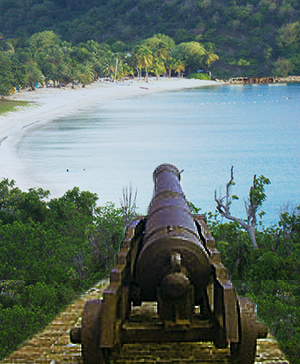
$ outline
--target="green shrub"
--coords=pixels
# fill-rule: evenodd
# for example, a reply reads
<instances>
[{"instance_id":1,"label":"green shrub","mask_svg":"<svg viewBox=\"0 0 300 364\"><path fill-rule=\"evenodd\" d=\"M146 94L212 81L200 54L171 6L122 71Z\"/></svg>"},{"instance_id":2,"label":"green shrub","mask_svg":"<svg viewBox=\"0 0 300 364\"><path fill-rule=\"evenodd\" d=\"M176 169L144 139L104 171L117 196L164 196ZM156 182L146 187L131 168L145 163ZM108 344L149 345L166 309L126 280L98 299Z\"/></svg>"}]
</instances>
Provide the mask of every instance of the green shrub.
<instances>
[{"instance_id":1,"label":"green shrub","mask_svg":"<svg viewBox=\"0 0 300 364\"><path fill-rule=\"evenodd\" d=\"M208 74L204 73L193 73L189 75L188 78L189 79L194 79L207 80L211 80L211 78Z\"/></svg>"}]
</instances>

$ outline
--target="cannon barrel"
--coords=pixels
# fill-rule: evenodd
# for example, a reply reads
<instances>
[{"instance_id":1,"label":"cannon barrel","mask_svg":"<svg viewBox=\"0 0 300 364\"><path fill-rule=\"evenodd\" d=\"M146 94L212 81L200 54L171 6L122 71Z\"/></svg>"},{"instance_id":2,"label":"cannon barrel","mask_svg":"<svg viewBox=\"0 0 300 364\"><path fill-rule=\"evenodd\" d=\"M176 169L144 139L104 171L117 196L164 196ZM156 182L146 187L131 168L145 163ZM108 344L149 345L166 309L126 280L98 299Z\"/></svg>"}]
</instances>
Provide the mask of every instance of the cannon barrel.
<instances>
[{"instance_id":1,"label":"cannon barrel","mask_svg":"<svg viewBox=\"0 0 300 364\"><path fill-rule=\"evenodd\" d=\"M109 286L103 291L103 299L91 300L86 303L82 315L81 328L75 328L69 333L72 343L81 343L84 364L104 364L110 360L110 356L114 356L121 345L139 342L153 342L185 341L190 342L213 341L216 348L226 349L230 344L230 355L233 363L254 364L257 337L266 337L267 331L264 326L256 321L254 305L248 298L237 297L234 288L229 280L227 271L220 261L220 255L204 221L200 216L192 216L180 185L180 174L177 168L169 164L161 164L154 172L154 194L146 217L138 217L127 227L123 244L116 260L116 265L111 272ZM150 313L149 306L153 308Z\"/></svg>"},{"instance_id":2,"label":"cannon barrel","mask_svg":"<svg viewBox=\"0 0 300 364\"><path fill-rule=\"evenodd\" d=\"M195 305L200 300L204 289L208 284L211 274L211 268L208 254L200 238L188 205L181 188L180 183L180 174L178 170L175 166L168 164L162 164L156 168L153 174L154 184L154 194L149 206L142 246L136 265L136 277L141 289L142 300L156 300L157 289L162 283L164 279L170 272L171 260L178 260L186 277L194 287Z\"/></svg>"}]
</instances>

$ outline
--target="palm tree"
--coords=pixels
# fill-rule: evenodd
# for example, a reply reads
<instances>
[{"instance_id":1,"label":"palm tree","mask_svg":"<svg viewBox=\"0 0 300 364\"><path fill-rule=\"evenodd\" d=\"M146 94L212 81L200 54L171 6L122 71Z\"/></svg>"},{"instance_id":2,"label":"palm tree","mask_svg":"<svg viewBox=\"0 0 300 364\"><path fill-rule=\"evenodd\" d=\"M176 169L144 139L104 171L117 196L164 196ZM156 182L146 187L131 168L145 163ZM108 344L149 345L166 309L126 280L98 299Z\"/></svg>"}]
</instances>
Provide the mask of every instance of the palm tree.
<instances>
[{"instance_id":1,"label":"palm tree","mask_svg":"<svg viewBox=\"0 0 300 364\"><path fill-rule=\"evenodd\" d=\"M156 48L154 52L154 56L157 58L163 58L161 59L166 60L169 52L169 48L167 44L163 41L160 41L156 44Z\"/></svg>"},{"instance_id":2,"label":"palm tree","mask_svg":"<svg viewBox=\"0 0 300 364\"><path fill-rule=\"evenodd\" d=\"M168 75L170 79L171 77L172 70L175 70L176 62L178 61L172 57L168 57L167 61L166 62L166 67L168 71Z\"/></svg>"},{"instance_id":3,"label":"palm tree","mask_svg":"<svg viewBox=\"0 0 300 364\"><path fill-rule=\"evenodd\" d=\"M35 50L39 48L46 48L52 45L58 44L62 43L58 35L56 34L51 30L52 31L45 31L33 34L29 39L30 44Z\"/></svg>"},{"instance_id":4,"label":"palm tree","mask_svg":"<svg viewBox=\"0 0 300 364\"><path fill-rule=\"evenodd\" d=\"M138 77L140 80L141 74L141 65L138 59L138 50L140 46L135 46L133 50L132 51L132 55L129 60L129 64L130 64L132 68L136 68Z\"/></svg>"},{"instance_id":5,"label":"palm tree","mask_svg":"<svg viewBox=\"0 0 300 364\"><path fill-rule=\"evenodd\" d=\"M47 63L43 70L45 78L45 82L48 83L49 81L53 81L54 85L55 88L56 86L56 82L57 82L59 77L58 76L58 67L51 63Z\"/></svg>"},{"instance_id":6,"label":"palm tree","mask_svg":"<svg viewBox=\"0 0 300 364\"><path fill-rule=\"evenodd\" d=\"M174 71L178 73L178 78L182 77L181 76L181 72L185 70L185 62L181 60L176 60L174 67Z\"/></svg>"},{"instance_id":7,"label":"palm tree","mask_svg":"<svg viewBox=\"0 0 300 364\"><path fill-rule=\"evenodd\" d=\"M134 79L134 72L132 68L126 63L121 59L119 59L117 73L117 79L122 78L124 83L124 78L127 76L132 76Z\"/></svg>"},{"instance_id":8,"label":"palm tree","mask_svg":"<svg viewBox=\"0 0 300 364\"><path fill-rule=\"evenodd\" d=\"M45 77L45 82L52 80L54 83L54 87L56 82L58 82L60 78L59 75L60 72L59 69L63 69L64 65L64 53L61 47L57 45L50 45L50 46L42 48L37 49L34 54L34 58Z\"/></svg>"},{"instance_id":9,"label":"palm tree","mask_svg":"<svg viewBox=\"0 0 300 364\"><path fill-rule=\"evenodd\" d=\"M77 67L72 65L68 65L69 70L70 74L70 76L72 84L72 88L74 88L74 83L79 80L79 72Z\"/></svg>"},{"instance_id":10,"label":"palm tree","mask_svg":"<svg viewBox=\"0 0 300 364\"><path fill-rule=\"evenodd\" d=\"M58 76L58 81L62 83L67 84L72 81L72 73L70 64L66 63L62 63L57 66Z\"/></svg>"},{"instance_id":11,"label":"palm tree","mask_svg":"<svg viewBox=\"0 0 300 364\"><path fill-rule=\"evenodd\" d=\"M95 73L91 63L86 63L84 64L78 64L77 67L77 76L78 80L82 85L84 88L86 83L91 83L94 79L94 75Z\"/></svg>"},{"instance_id":12,"label":"palm tree","mask_svg":"<svg viewBox=\"0 0 300 364\"><path fill-rule=\"evenodd\" d=\"M72 50L71 44L67 43L69 42L64 41L61 47L61 48L63 55L64 60L69 59L70 59L70 55Z\"/></svg>"},{"instance_id":13,"label":"palm tree","mask_svg":"<svg viewBox=\"0 0 300 364\"><path fill-rule=\"evenodd\" d=\"M151 72L155 73L156 77L156 80L158 80L158 77L165 72L166 72L165 66L162 60L157 58L155 58L152 64L151 71Z\"/></svg>"},{"instance_id":14,"label":"palm tree","mask_svg":"<svg viewBox=\"0 0 300 364\"><path fill-rule=\"evenodd\" d=\"M137 58L137 63L139 68L145 68L146 74L146 81L148 81L148 68L151 67L151 66L153 62L153 56L151 51L147 46L143 45L141 45L137 50L136 56Z\"/></svg>"},{"instance_id":15,"label":"palm tree","mask_svg":"<svg viewBox=\"0 0 300 364\"><path fill-rule=\"evenodd\" d=\"M168 54L171 48L173 48L175 45L174 41L169 37L165 35L161 34L156 34L152 37L147 39L144 43L144 45L148 46L152 52L155 58L160 58L164 60L167 60Z\"/></svg>"},{"instance_id":16,"label":"palm tree","mask_svg":"<svg viewBox=\"0 0 300 364\"><path fill-rule=\"evenodd\" d=\"M123 68L124 76L132 76L130 77L134 78L134 70L129 66L131 65L125 64L124 63Z\"/></svg>"},{"instance_id":17,"label":"palm tree","mask_svg":"<svg viewBox=\"0 0 300 364\"><path fill-rule=\"evenodd\" d=\"M69 65L64 63L58 64L57 66L51 63L49 63L47 69L47 73L45 73L45 81L47 82L51 80L54 84L54 87L59 86L60 82L66 84L72 81L72 78L71 69Z\"/></svg>"},{"instance_id":18,"label":"palm tree","mask_svg":"<svg viewBox=\"0 0 300 364\"><path fill-rule=\"evenodd\" d=\"M115 76L116 70L116 66L117 62L116 61L116 57L111 53L105 57L105 58L102 65L102 73L106 76L110 77L111 81Z\"/></svg>"},{"instance_id":19,"label":"palm tree","mask_svg":"<svg viewBox=\"0 0 300 364\"><path fill-rule=\"evenodd\" d=\"M63 58L64 55L62 50L59 46L55 45L51 45L45 49L45 51L47 54L47 61L57 66L59 64L62 62Z\"/></svg>"},{"instance_id":20,"label":"palm tree","mask_svg":"<svg viewBox=\"0 0 300 364\"><path fill-rule=\"evenodd\" d=\"M7 58L11 58L14 53L15 53L15 49L12 43L7 40L0 42L0 51L2 51L5 55Z\"/></svg>"},{"instance_id":21,"label":"palm tree","mask_svg":"<svg viewBox=\"0 0 300 364\"><path fill-rule=\"evenodd\" d=\"M28 78L29 85L33 91L35 89L34 84L44 83L43 82L43 77L42 73L35 62L30 62L25 65L26 69L26 73Z\"/></svg>"},{"instance_id":22,"label":"palm tree","mask_svg":"<svg viewBox=\"0 0 300 364\"><path fill-rule=\"evenodd\" d=\"M204 53L202 57L202 61L204 65L203 69L204 67L205 71L211 64L212 63L219 59L219 58L214 52L214 46L212 43L208 43L206 46L205 50L204 48Z\"/></svg>"},{"instance_id":23,"label":"palm tree","mask_svg":"<svg viewBox=\"0 0 300 364\"><path fill-rule=\"evenodd\" d=\"M176 59L180 59L184 61L185 63L185 68L188 69L188 73L194 72L201 67L202 67L203 61L202 63L202 58L205 53L205 49L204 49L203 45L198 42L193 41L191 42L181 43L175 46L172 50L170 55Z\"/></svg>"},{"instance_id":24,"label":"palm tree","mask_svg":"<svg viewBox=\"0 0 300 364\"><path fill-rule=\"evenodd\" d=\"M90 62L93 66L95 73L95 78L96 80L101 72L102 68L102 62L96 55L92 55L89 60Z\"/></svg>"}]
</instances>

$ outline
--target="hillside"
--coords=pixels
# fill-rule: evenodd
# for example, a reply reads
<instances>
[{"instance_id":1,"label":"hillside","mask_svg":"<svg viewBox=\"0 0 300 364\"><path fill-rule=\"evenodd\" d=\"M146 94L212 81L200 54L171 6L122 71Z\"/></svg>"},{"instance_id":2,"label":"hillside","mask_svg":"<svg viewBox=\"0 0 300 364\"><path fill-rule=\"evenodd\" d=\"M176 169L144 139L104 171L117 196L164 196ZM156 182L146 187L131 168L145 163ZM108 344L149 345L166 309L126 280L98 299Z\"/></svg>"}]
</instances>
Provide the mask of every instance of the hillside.
<instances>
[{"instance_id":1,"label":"hillside","mask_svg":"<svg viewBox=\"0 0 300 364\"><path fill-rule=\"evenodd\" d=\"M34 33L51 30L60 35L61 39L77 44L89 40L111 44L117 41L122 41L124 50L129 49L140 40L150 37L157 33L165 34L174 39L176 44L189 41L197 41L204 44L213 43L220 59L212 67L213 72L217 77L250 76L286 76L292 74L300 74L300 25L299 21L300 5L298 0L221 0L217 1L207 0L65 0L0 0L0 33L4 37L16 37L23 41Z\"/></svg>"}]
</instances>

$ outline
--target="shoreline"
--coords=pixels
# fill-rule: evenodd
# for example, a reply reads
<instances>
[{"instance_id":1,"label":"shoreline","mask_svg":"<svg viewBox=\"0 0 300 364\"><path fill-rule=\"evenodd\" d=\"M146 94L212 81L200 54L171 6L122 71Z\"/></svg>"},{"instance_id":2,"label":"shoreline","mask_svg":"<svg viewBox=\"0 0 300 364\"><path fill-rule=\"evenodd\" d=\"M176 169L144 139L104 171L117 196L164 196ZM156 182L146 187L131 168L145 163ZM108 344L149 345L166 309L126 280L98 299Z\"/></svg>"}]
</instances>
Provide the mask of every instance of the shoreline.
<instances>
[{"instance_id":1,"label":"shoreline","mask_svg":"<svg viewBox=\"0 0 300 364\"><path fill-rule=\"evenodd\" d=\"M0 116L0 179L7 178L16 182L16 186L26 192L29 188L46 187L32 185L32 177L23 165L20 153L18 149L18 144L25 129L39 123L47 123L55 119L89 107L96 104L100 106L109 104L117 99L131 98L142 95L157 92L172 91L209 86L217 86L222 84L215 81L210 81L190 79L181 79L175 78L167 79L163 78L158 80L150 77L149 82L135 80L125 83L102 82L98 81L84 87L76 86L74 90L70 87L56 88L41 88L33 91L23 90L7 97L14 100L22 100L31 102L26 106L21 106L15 111L9 112ZM53 188L50 186L45 189Z\"/></svg>"},{"instance_id":2,"label":"shoreline","mask_svg":"<svg viewBox=\"0 0 300 364\"><path fill-rule=\"evenodd\" d=\"M125 83L121 83L103 82L97 81L83 88L77 85L73 90L71 87L53 88L40 88L33 91L27 90L22 90L7 97L13 100L19 100L28 101L32 104L25 106L20 106L18 110L10 112L0 116L0 146L3 141L10 136L11 132L18 128L22 128L41 121L49 121L55 118L95 104L106 103L116 98L132 97L154 92L173 91L188 88L193 88L218 85L222 84L215 81L210 81L190 79L179 79L175 78L167 79L159 79L151 78L148 82L135 80Z\"/></svg>"}]
</instances>

